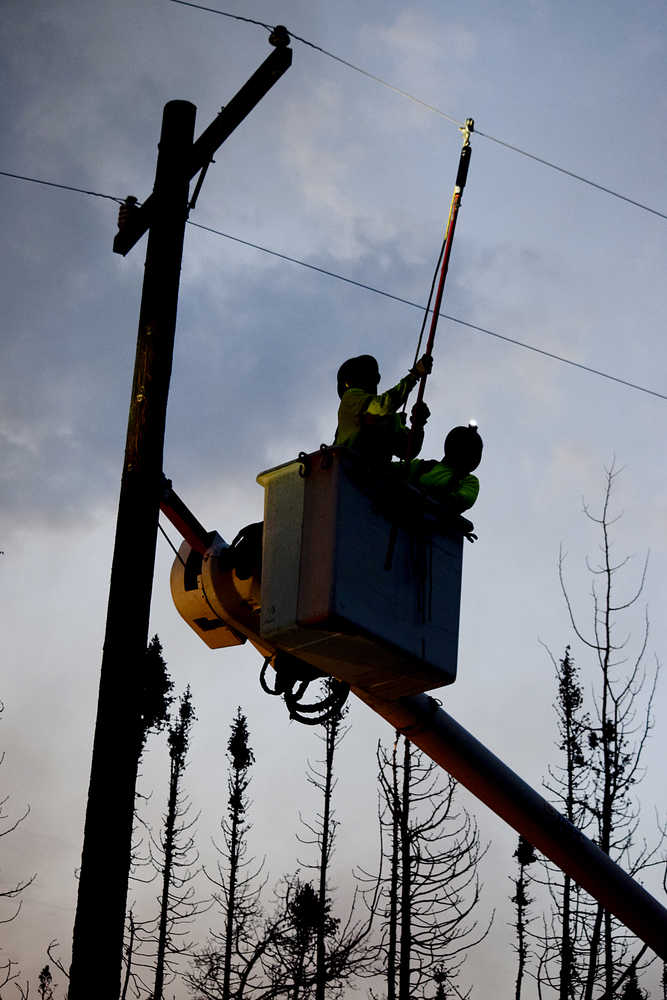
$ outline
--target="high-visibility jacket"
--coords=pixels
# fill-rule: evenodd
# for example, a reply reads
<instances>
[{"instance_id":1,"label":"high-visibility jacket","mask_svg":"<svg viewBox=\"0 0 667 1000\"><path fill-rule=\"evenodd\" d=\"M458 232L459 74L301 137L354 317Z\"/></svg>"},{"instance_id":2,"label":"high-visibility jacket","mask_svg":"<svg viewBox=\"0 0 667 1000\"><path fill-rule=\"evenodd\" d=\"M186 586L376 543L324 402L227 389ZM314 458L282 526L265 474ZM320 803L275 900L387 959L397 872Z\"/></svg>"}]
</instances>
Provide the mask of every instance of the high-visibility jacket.
<instances>
[{"instance_id":1,"label":"high-visibility jacket","mask_svg":"<svg viewBox=\"0 0 667 1000\"><path fill-rule=\"evenodd\" d=\"M350 388L343 393L338 412L338 422L334 445L350 448L369 462L390 462L392 455L403 458L406 452L409 434L404 415L397 412L416 383L417 377L409 374L394 387L377 396L360 388Z\"/></svg>"},{"instance_id":2,"label":"high-visibility jacket","mask_svg":"<svg viewBox=\"0 0 667 1000\"><path fill-rule=\"evenodd\" d=\"M473 506L479 494L479 479L472 474L459 475L453 467L443 461L423 460L415 459L410 464L409 482L417 486L444 505L452 512L461 513Z\"/></svg>"}]
</instances>

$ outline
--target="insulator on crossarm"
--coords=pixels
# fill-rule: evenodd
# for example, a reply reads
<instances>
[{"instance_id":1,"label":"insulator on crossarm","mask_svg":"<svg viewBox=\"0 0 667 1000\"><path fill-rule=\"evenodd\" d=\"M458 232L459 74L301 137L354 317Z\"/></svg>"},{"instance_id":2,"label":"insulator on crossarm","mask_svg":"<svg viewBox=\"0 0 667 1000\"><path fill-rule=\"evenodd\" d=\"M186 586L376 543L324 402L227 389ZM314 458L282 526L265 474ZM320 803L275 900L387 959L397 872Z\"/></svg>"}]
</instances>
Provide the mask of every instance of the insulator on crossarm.
<instances>
[{"instance_id":1,"label":"insulator on crossarm","mask_svg":"<svg viewBox=\"0 0 667 1000\"><path fill-rule=\"evenodd\" d=\"M131 216L137 207L137 198L133 196L128 196L123 203L120 204L118 214L118 228L119 232L125 228Z\"/></svg>"},{"instance_id":2,"label":"insulator on crossarm","mask_svg":"<svg viewBox=\"0 0 667 1000\"><path fill-rule=\"evenodd\" d=\"M283 25L276 25L270 34L269 39L269 43L275 47L287 47L290 43L290 37L287 28Z\"/></svg>"}]
</instances>

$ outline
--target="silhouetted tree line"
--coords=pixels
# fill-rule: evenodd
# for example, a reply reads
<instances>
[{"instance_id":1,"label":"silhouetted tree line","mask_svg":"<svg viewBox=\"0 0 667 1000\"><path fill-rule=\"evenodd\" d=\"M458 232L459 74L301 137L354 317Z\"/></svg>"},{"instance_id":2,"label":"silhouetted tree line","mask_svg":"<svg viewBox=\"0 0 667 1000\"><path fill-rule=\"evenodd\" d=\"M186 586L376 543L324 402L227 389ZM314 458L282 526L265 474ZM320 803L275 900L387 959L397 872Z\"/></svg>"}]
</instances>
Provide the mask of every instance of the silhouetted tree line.
<instances>
[{"instance_id":1,"label":"silhouetted tree line","mask_svg":"<svg viewBox=\"0 0 667 1000\"><path fill-rule=\"evenodd\" d=\"M646 611L640 617L640 633L633 646L626 618L641 599L645 584L647 561L628 585L624 572L630 559L615 556L611 529L617 518L611 512L613 485L619 472L612 466L607 472L600 514L583 509L599 533L599 561L586 560L591 582L590 625L582 626L566 585L564 553L559 556L559 576L576 643L592 661L593 691L588 700L570 644L559 660L550 655L556 681L555 713L559 759L548 771L545 784L556 807L628 873L639 878L653 868L665 866L665 831L658 828L651 844L641 828L637 786L644 774L643 756L653 723L653 703L660 664L645 667L649 628ZM655 958L624 926L553 864L537 856L531 845L521 838L515 856L518 866L514 895L517 963L516 1000L520 1000L525 982L531 981L531 995L569 1000L645 1000L650 996L640 983ZM527 887L546 899L545 907L535 906ZM663 968L661 996L666 1000L667 978Z\"/></svg>"},{"instance_id":2,"label":"silhouetted tree line","mask_svg":"<svg viewBox=\"0 0 667 1000\"><path fill-rule=\"evenodd\" d=\"M140 907L133 899L127 914L120 1000L171 1000L179 989L195 1000L336 1000L358 988L372 1000L468 1000L476 976L467 957L488 935L494 914L482 914L479 869L485 852L474 817L458 804L457 784L400 734L377 750L379 858L376 870L356 870L351 898L342 901L330 878L339 824L336 812L337 753L346 732L345 708L321 724L321 757L307 766L306 780L318 795L319 806L296 837L305 856L272 887L264 863L250 849L252 803L250 793L255 758L247 719L240 706L232 720L227 745L227 769L214 867L201 865L196 845L196 822L185 786L191 731L197 720L190 688L175 698L157 635L149 645L135 694L142 704L140 729L132 736L140 762L149 733L165 732L169 764L164 811L159 829L151 830L142 818L143 798L137 797L132 884L146 884ZM610 469L600 515L585 510L600 532L600 561L588 566L593 579L590 630L581 626L565 583L565 558L560 554L560 578L576 642L592 656L597 682L588 698L570 643L560 658L553 657L557 757L544 780L554 805L635 877L664 863L664 829L650 845L641 836L636 788L643 774L642 758L653 722L652 708L658 669L644 669L649 627L645 616L634 653L622 621L642 597L646 565L632 592L616 595L626 561L612 558L610 501L616 470ZM512 876L516 963L514 996L571 1000L652 1000L645 986L651 955L614 918L520 836ZM52 941L35 990L42 1000L66 999L67 971ZM30 985L19 981L17 968L0 950L0 1000L10 985L28 1000ZM15 903L2 919L13 919L29 878L0 889L0 903ZM0 838L16 829L24 815L0 827ZM667 971L663 966L659 996L667 1000ZM146 891L155 893L152 908L146 901Z\"/></svg>"},{"instance_id":3,"label":"silhouetted tree line","mask_svg":"<svg viewBox=\"0 0 667 1000\"><path fill-rule=\"evenodd\" d=\"M329 717L321 728L322 759L308 765L306 779L321 801L313 819L302 819L303 832L296 837L307 855L269 891L264 862L251 855L248 838L251 828L249 792L255 758L246 717L240 707L232 721L227 747L228 776L215 868L200 867L194 848L194 821L186 819L189 806L181 786L194 711L189 691L180 699L177 717L166 725L171 764L168 803L159 837L151 836L147 853L136 852L135 878L145 881L153 874L161 886L155 915L144 920L131 907L127 919L122 999L168 1000L179 982L196 1000L322 1000L341 997L349 988L368 982L371 997L384 985L393 998L465 996L455 985L467 948L485 936L488 926L478 933L473 913L479 901L478 863L483 854L475 821L455 805L456 784L440 778L435 767L405 739L400 763L388 750L378 747L380 833L384 843L377 872L357 872L357 888L347 906L337 898L330 874L339 823L335 811L336 753L345 735L345 709ZM205 910L208 933L204 942L192 939L193 920ZM196 881L208 885L208 893L198 898L193 888ZM388 947L396 950L389 972L385 961ZM392 906L398 921L392 927Z\"/></svg>"},{"instance_id":4,"label":"silhouetted tree line","mask_svg":"<svg viewBox=\"0 0 667 1000\"><path fill-rule=\"evenodd\" d=\"M0 926L12 922L18 918L22 908L22 894L35 881L36 875L20 878L7 874L4 865L0 859ZM17 814L11 808L8 795L1 795L0 800L0 849L5 838L14 834L31 812L29 806ZM19 976L20 970L16 962L5 952L0 943L0 990L11 985L20 990ZM6 706L0 701L0 718L4 712ZM4 751L0 756L0 766L4 765L5 757Z\"/></svg>"}]
</instances>

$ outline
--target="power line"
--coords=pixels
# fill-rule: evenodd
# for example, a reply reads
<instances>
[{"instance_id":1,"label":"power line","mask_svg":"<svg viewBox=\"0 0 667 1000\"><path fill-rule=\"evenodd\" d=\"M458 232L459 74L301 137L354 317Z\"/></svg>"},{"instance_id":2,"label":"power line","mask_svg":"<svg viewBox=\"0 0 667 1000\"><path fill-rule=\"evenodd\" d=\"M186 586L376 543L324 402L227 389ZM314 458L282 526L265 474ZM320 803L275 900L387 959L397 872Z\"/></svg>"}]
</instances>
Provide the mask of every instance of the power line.
<instances>
[{"instance_id":1,"label":"power line","mask_svg":"<svg viewBox=\"0 0 667 1000\"><path fill-rule=\"evenodd\" d=\"M514 345L625 386L667 401L667 395L557 354L459 318L440 311L439 316L454 323ZM371 292L424 312L424 305L389 292L288 255L195 222L189 222L189 225L279 258Z\"/></svg>"},{"instance_id":2,"label":"power line","mask_svg":"<svg viewBox=\"0 0 667 1000\"><path fill-rule=\"evenodd\" d=\"M124 199L122 198L63 184L45 180L23 175L0 170L0 175L46 186L70 191L113 201L123 205Z\"/></svg>"},{"instance_id":3,"label":"power line","mask_svg":"<svg viewBox=\"0 0 667 1000\"><path fill-rule=\"evenodd\" d=\"M414 102L428 110L437 114L453 124L463 128L463 124L456 117L445 112L441 109L406 91L394 85L380 77L304 38L289 31L290 36L306 45L349 68L382 85L397 94ZM172 2L183 2L183 0L172 0Z\"/></svg>"},{"instance_id":4,"label":"power line","mask_svg":"<svg viewBox=\"0 0 667 1000\"><path fill-rule=\"evenodd\" d=\"M188 2L188 0L173 0L173 2L181 3L182 5L221 15L231 19L260 26L264 28L268 31L273 31L275 26L255 19L240 15L221 11L218 9L194 3Z\"/></svg>"},{"instance_id":5,"label":"power line","mask_svg":"<svg viewBox=\"0 0 667 1000\"><path fill-rule=\"evenodd\" d=\"M663 219L667 220L667 213L661 211L636 200L587 177L485 132L475 127L474 133L505 148L623 201ZM464 124L456 117L382 78L343 58L307 39L294 33L288 28L288 33L292 38L374 81L395 93L446 119L461 128ZM276 27L254 19L195 3L190 0L169 0L174 3L216 14L224 17L257 25L271 31Z\"/></svg>"},{"instance_id":6,"label":"power line","mask_svg":"<svg viewBox=\"0 0 667 1000\"><path fill-rule=\"evenodd\" d=\"M405 98L444 118L451 123L460 126L464 125L456 117L399 88L388 81L341 57L288 29L290 37L374 81ZM196 3L191 0L169 0L173 2L185 6L217 14L221 16L262 26L267 30L273 31L275 27L249 18Z\"/></svg>"},{"instance_id":7,"label":"power line","mask_svg":"<svg viewBox=\"0 0 667 1000\"><path fill-rule=\"evenodd\" d=\"M169 536L162 526L162 525L158 520L158 528L161 533L176 556L183 566L185 565L184 561L179 552L171 540Z\"/></svg>"},{"instance_id":8,"label":"power line","mask_svg":"<svg viewBox=\"0 0 667 1000\"><path fill-rule=\"evenodd\" d=\"M405 305L423 311L424 305L330 270L202 224L188 221L189 225L215 235L344 282ZM667 399L667 395L600 370L481 326L469 322L449 314L440 312L440 317L472 330L495 338L625 386L661 399ZM92 196L99 197L121 203L125 200L101 193L0 170L0 175Z\"/></svg>"},{"instance_id":9,"label":"power line","mask_svg":"<svg viewBox=\"0 0 667 1000\"><path fill-rule=\"evenodd\" d=\"M667 214L660 211L620 193L601 184L518 147L475 128L475 134L483 137L504 147L549 167L557 171L615 197L661 218L667 219Z\"/></svg>"}]
</instances>

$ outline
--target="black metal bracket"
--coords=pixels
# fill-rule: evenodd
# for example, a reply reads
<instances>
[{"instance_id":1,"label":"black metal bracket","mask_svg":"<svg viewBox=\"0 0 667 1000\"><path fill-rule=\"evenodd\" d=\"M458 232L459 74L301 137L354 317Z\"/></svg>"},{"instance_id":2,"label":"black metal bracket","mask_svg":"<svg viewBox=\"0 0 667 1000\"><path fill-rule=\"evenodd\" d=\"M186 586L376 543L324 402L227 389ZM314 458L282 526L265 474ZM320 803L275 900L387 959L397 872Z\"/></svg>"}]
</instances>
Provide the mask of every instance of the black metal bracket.
<instances>
[{"instance_id":1,"label":"black metal bracket","mask_svg":"<svg viewBox=\"0 0 667 1000\"><path fill-rule=\"evenodd\" d=\"M307 478L311 472L311 462L310 455L304 451L298 452L298 461L300 462L299 475L302 478Z\"/></svg>"}]
</instances>

